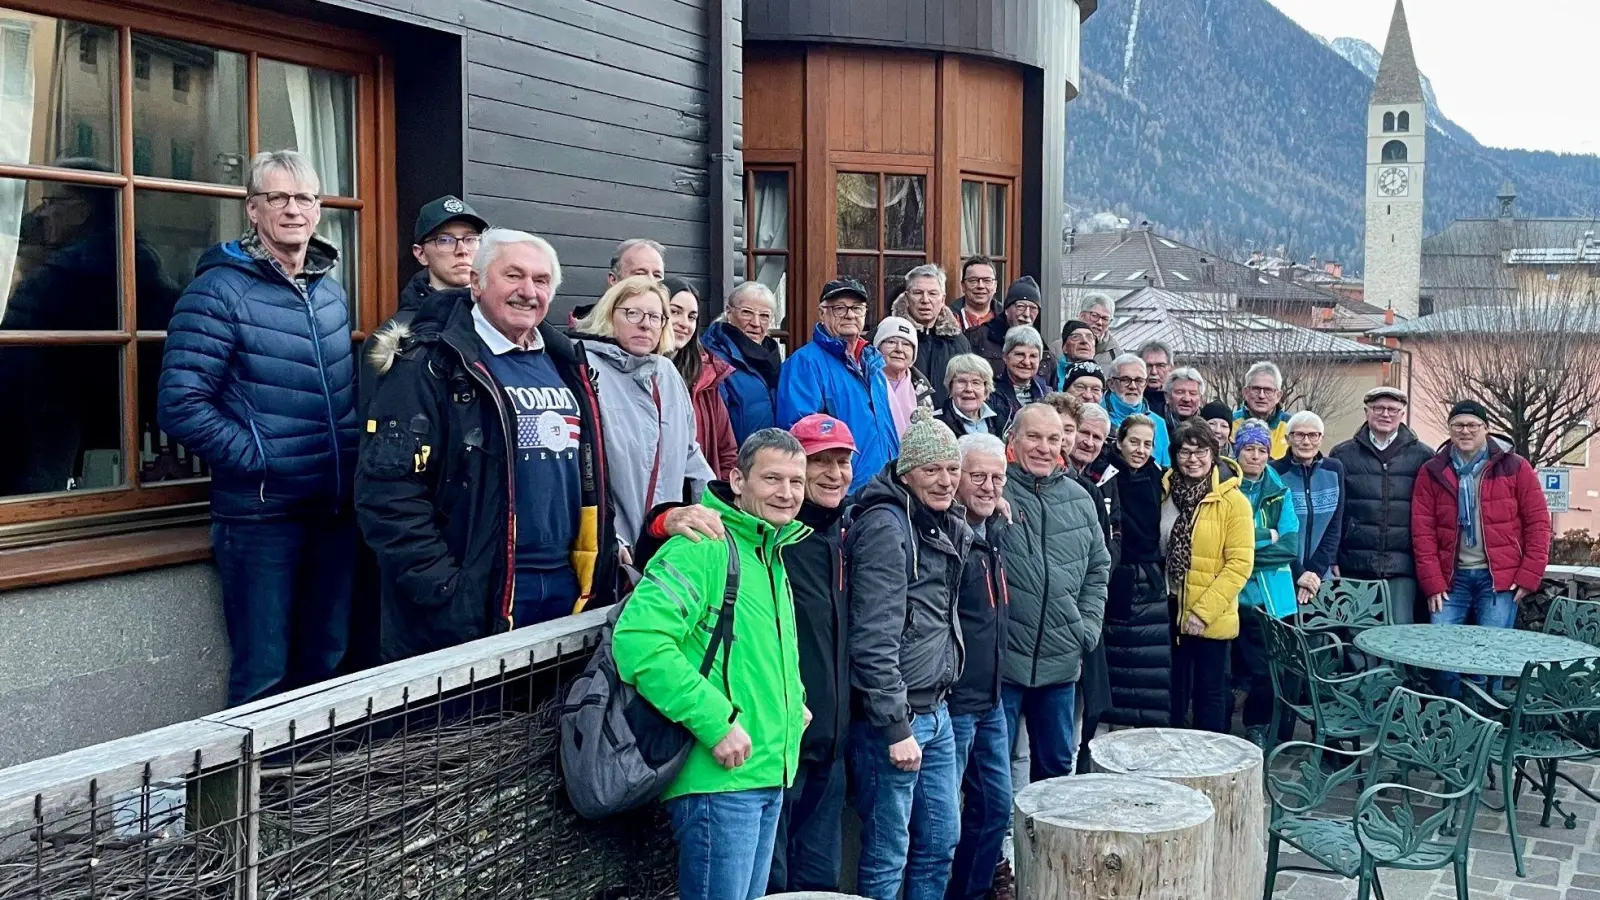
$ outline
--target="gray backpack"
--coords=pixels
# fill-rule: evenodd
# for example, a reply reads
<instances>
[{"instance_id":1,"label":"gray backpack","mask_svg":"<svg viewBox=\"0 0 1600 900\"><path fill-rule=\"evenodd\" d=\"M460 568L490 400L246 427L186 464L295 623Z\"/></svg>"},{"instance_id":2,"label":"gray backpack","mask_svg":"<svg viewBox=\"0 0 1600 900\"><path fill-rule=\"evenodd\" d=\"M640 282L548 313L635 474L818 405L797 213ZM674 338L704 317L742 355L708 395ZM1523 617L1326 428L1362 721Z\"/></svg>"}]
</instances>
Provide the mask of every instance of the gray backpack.
<instances>
[{"instance_id":1,"label":"gray backpack","mask_svg":"<svg viewBox=\"0 0 1600 900\"><path fill-rule=\"evenodd\" d=\"M613 631L625 600L612 608L598 648L582 675L573 682L560 717L560 762L569 800L581 817L596 819L635 809L659 797L682 769L696 740L684 726L668 719L619 676L612 649ZM728 679L729 654L733 640L735 602L739 591L738 549L729 535L726 584L718 616L699 672L708 678L720 652L721 658L724 694L731 697Z\"/></svg>"}]
</instances>

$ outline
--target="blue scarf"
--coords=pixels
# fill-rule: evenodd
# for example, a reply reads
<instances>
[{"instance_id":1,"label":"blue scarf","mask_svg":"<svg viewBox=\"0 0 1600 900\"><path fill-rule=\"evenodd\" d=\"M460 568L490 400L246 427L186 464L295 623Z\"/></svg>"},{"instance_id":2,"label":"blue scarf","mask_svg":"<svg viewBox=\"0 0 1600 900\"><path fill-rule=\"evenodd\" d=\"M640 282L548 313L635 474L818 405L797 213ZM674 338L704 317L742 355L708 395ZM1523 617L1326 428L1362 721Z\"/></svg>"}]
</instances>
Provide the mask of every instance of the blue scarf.
<instances>
[{"instance_id":1,"label":"blue scarf","mask_svg":"<svg viewBox=\"0 0 1600 900\"><path fill-rule=\"evenodd\" d=\"M1479 540L1477 530L1480 476L1489 456L1486 446L1470 460L1463 460L1455 449L1451 450L1450 463L1458 478L1458 524L1464 546L1477 547Z\"/></svg>"},{"instance_id":2,"label":"blue scarf","mask_svg":"<svg viewBox=\"0 0 1600 900\"><path fill-rule=\"evenodd\" d=\"M1149 417L1153 422L1153 458L1157 465L1166 468L1171 466L1170 447L1170 438L1164 418L1151 412L1147 401L1142 400L1136 405L1127 403L1113 392L1106 392L1103 402L1111 420L1111 436L1115 436L1117 430L1129 415L1138 414Z\"/></svg>"}]
</instances>

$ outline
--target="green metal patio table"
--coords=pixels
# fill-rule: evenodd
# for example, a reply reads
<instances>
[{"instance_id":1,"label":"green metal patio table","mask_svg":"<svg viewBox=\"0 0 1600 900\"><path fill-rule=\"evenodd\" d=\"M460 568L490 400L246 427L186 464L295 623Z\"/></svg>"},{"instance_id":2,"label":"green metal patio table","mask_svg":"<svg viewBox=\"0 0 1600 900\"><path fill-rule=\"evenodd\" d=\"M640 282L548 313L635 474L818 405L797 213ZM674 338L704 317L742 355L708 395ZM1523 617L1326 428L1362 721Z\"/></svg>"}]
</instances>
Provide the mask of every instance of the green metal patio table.
<instances>
[{"instance_id":1,"label":"green metal patio table","mask_svg":"<svg viewBox=\"0 0 1600 900\"><path fill-rule=\"evenodd\" d=\"M1376 626L1355 635L1354 644L1362 652L1406 667L1484 676L1513 678L1519 676L1528 662L1563 661L1594 656L1600 652L1596 647L1568 638L1531 631L1462 625L1408 624Z\"/></svg>"}]
</instances>

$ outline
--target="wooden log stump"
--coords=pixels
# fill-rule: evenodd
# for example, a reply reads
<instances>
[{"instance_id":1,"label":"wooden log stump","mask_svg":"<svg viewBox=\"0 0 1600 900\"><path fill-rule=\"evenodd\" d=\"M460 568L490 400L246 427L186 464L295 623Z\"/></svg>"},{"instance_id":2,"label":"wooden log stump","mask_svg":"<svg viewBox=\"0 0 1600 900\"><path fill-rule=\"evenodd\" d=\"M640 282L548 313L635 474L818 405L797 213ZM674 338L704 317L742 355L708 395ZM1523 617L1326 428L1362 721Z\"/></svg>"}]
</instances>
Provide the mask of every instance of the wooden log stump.
<instances>
[{"instance_id":1,"label":"wooden log stump","mask_svg":"<svg viewBox=\"0 0 1600 900\"><path fill-rule=\"evenodd\" d=\"M1208 889L1214 840L1212 803L1200 792L1166 781L1136 776L1093 774L1050 779L1029 785L1014 798L1014 841L1018 900L1102 900L1106 898L1138 898L1142 900L1200 900L1211 896Z\"/></svg>"},{"instance_id":2,"label":"wooden log stump","mask_svg":"<svg viewBox=\"0 0 1600 900\"><path fill-rule=\"evenodd\" d=\"M800 892L793 892L771 895L767 895L766 900L867 900L856 895L815 891L804 891Z\"/></svg>"},{"instance_id":3,"label":"wooden log stump","mask_svg":"<svg viewBox=\"0 0 1600 900\"><path fill-rule=\"evenodd\" d=\"M1216 900L1255 900L1263 894L1266 859L1265 804L1263 786L1263 753L1256 745L1238 737L1184 729L1150 728L1113 731L1091 740L1090 755L1096 771L1156 778L1193 788L1209 797L1215 811L1213 862L1209 898Z\"/></svg>"}]
</instances>

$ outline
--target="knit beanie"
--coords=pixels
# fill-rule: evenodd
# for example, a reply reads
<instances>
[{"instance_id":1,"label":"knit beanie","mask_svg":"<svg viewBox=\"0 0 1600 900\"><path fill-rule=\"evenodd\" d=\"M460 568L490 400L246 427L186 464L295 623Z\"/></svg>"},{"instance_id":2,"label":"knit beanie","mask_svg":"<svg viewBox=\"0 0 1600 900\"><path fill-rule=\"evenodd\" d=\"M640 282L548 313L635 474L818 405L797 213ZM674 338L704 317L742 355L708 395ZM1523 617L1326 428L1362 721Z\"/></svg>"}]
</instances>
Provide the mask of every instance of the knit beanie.
<instances>
[{"instance_id":1,"label":"knit beanie","mask_svg":"<svg viewBox=\"0 0 1600 900\"><path fill-rule=\"evenodd\" d=\"M1062 328L1061 339L1064 345L1072 333L1079 330L1084 330L1089 331L1093 337L1093 328L1087 323L1081 320L1076 319L1066 320Z\"/></svg>"},{"instance_id":2,"label":"knit beanie","mask_svg":"<svg viewBox=\"0 0 1600 900\"><path fill-rule=\"evenodd\" d=\"M933 463L958 460L960 453L957 438L949 427L935 417L929 408L920 406L912 411L909 427L901 437L901 450L896 465L896 474L902 476L912 470Z\"/></svg>"},{"instance_id":3,"label":"knit beanie","mask_svg":"<svg viewBox=\"0 0 1600 900\"><path fill-rule=\"evenodd\" d=\"M1231 421L1233 417L1232 410L1225 404L1219 401L1212 401L1207 403L1201 408L1199 416L1202 420L1221 419Z\"/></svg>"},{"instance_id":4,"label":"knit beanie","mask_svg":"<svg viewBox=\"0 0 1600 900\"><path fill-rule=\"evenodd\" d=\"M1489 420L1489 413L1485 406L1474 400L1463 400L1452 406L1446 419L1447 423L1459 416L1464 415L1472 416L1487 424Z\"/></svg>"},{"instance_id":5,"label":"knit beanie","mask_svg":"<svg viewBox=\"0 0 1600 900\"><path fill-rule=\"evenodd\" d=\"M1233 447L1236 458L1244 448L1253 444L1260 446L1270 452L1272 444L1272 436L1264 423L1256 419L1248 419L1240 425L1234 439Z\"/></svg>"},{"instance_id":6,"label":"knit beanie","mask_svg":"<svg viewBox=\"0 0 1600 900\"><path fill-rule=\"evenodd\" d=\"M1006 309L1018 302L1026 301L1042 306L1042 296L1038 285L1033 277L1025 275L1017 279L1008 287L1003 300L1002 309Z\"/></svg>"},{"instance_id":7,"label":"knit beanie","mask_svg":"<svg viewBox=\"0 0 1600 900\"><path fill-rule=\"evenodd\" d=\"M1075 381L1084 377L1092 377L1098 379L1101 383L1103 389L1106 384L1106 377L1104 371L1097 363L1085 361L1074 363L1066 368L1062 384L1063 391Z\"/></svg>"},{"instance_id":8,"label":"knit beanie","mask_svg":"<svg viewBox=\"0 0 1600 900\"><path fill-rule=\"evenodd\" d=\"M915 327L911 321L905 318L896 316L886 316L878 325L873 340L873 346L878 347L887 339L897 337L908 341L915 350L918 341Z\"/></svg>"}]
</instances>

